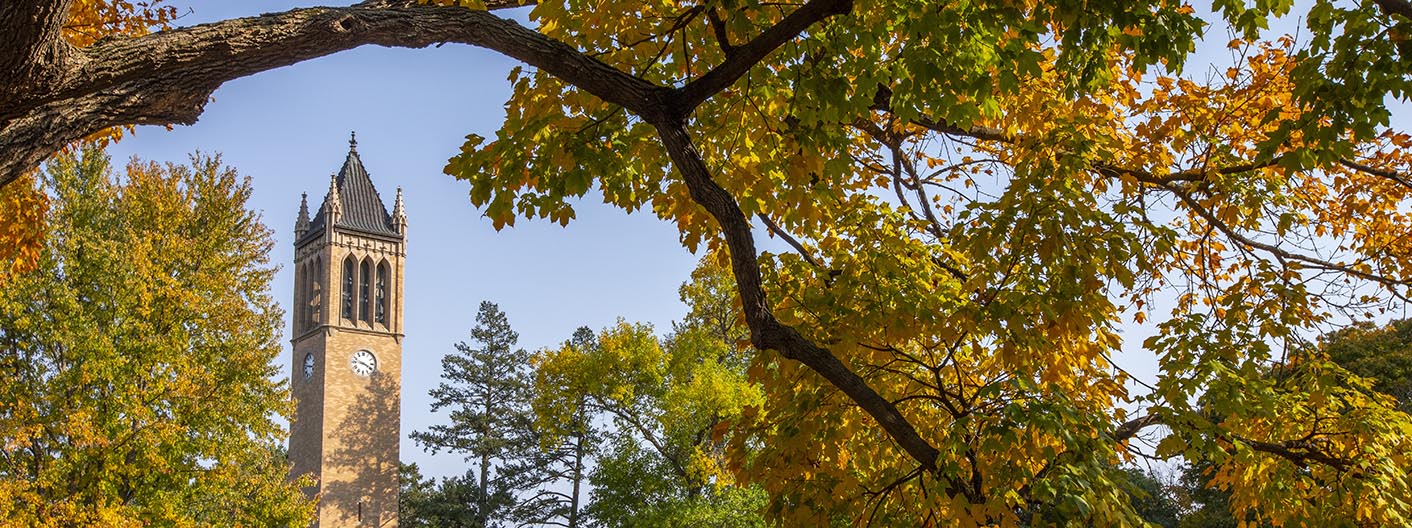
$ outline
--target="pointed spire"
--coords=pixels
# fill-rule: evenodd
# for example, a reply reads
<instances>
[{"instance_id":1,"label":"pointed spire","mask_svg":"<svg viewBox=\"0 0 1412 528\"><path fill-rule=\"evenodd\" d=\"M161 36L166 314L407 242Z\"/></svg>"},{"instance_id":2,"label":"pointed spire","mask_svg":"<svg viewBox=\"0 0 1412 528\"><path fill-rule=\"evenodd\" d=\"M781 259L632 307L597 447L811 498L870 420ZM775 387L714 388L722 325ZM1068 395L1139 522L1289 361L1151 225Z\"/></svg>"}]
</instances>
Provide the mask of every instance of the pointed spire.
<instances>
[{"instance_id":1,"label":"pointed spire","mask_svg":"<svg viewBox=\"0 0 1412 528\"><path fill-rule=\"evenodd\" d=\"M330 187L325 199L325 203L323 209L326 215L332 218L325 220L325 225L336 225L338 220L342 215L342 204L336 175L331 175L330 183Z\"/></svg>"},{"instance_id":2,"label":"pointed spire","mask_svg":"<svg viewBox=\"0 0 1412 528\"><path fill-rule=\"evenodd\" d=\"M303 237L305 233L309 230L310 222L307 200L307 193L302 193L301 198L301 202L295 228L295 239L297 240Z\"/></svg>"},{"instance_id":3,"label":"pointed spire","mask_svg":"<svg viewBox=\"0 0 1412 528\"><path fill-rule=\"evenodd\" d=\"M341 169L331 177L330 186L319 210L311 216L306 233L325 233L328 237L334 228L343 228L369 234L395 236L401 232L373 183L356 150L357 142L355 133L349 135L349 150Z\"/></svg>"},{"instance_id":4,"label":"pointed spire","mask_svg":"<svg viewBox=\"0 0 1412 528\"><path fill-rule=\"evenodd\" d=\"M392 215L392 221L396 230L400 234L406 234L407 219L403 199L403 189L399 186L396 190L396 196Z\"/></svg>"}]
</instances>

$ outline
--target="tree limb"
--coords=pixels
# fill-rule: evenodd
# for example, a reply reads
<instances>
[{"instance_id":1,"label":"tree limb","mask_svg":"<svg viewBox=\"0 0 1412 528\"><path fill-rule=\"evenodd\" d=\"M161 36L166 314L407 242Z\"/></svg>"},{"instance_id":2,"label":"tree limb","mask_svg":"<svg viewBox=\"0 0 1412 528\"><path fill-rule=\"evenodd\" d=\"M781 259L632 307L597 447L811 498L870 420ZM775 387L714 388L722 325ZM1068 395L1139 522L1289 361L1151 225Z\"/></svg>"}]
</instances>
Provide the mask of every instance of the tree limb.
<instances>
[{"instance_id":1,"label":"tree limb","mask_svg":"<svg viewBox=\"0 0 1412 528\"><path fill-rule=\"evenodd\" d=\"M757 216L771 232L780 237L796 250L796 252L810 264L817 268L822 268L822 265L816 260L812 256L801 243L766 215L763 213L757 213Z\"/></svg>"},{"instance_id":2,"label":"tree limb","mask_svg":"<svg viewBox=\"0 0 1412 528\"><path fill-rule=\"evenodd\" d=\"M1396 171L1376 168L1350 159L1340 159L1338 162L1345 167L1360 172L1389 180L1407 189L1412 190L1412 176L1399 174Z\"/></svg>"},{"instance_id":3,"label":"tree limb","mask_svg":"<svg viewBox=\"0 0 1412 528\"><path fill-rule=\"evenodd\" d=\"M849 12L852 7L852 0L811 0L745 44L733 48L722 63L701 77L688 83L677 91L672 110L674 117L685 117L704 101L732 84L777 48L795 38L809 27L832 16Z\"/></svg>"},{"instance_id":4,"label":"tree limb","mask_svg":"<svg viewBox=\"0 0 1412 528\"><path fill-rule=\"evenodd\" d=\"M16 96L0 110L0 179L1 187L67 144L112 126L140 124L194 124L213 91L226 81L368 44L414 48L449 42L469 44L498 51L568 80L593 94L645 116L661 108L660 94L666 91L579 53L571 47L485 11L417 4L411 1L372 0L348 7L295 9L281 13L235 19L161 32L137 38L108 40L72 53L66 60L45 65L48 82L23 82L11 77L0 83L0 94L14 92ZM15 26L0 25L0 33L24 27L23 21L5 20ZM511 0L490 1L490 8L518 6ZM62 45L57 32L47 38Z\"/></svg>"},{"instance_id":5,"label":"tree limb","mask_svg":"<svg viewBox=\"0 0 1412 528\"><path fill-rule=\"evenodd\" d=\"M1412 3L1407 0L1374 0L1374 3L1379 6L1384 13L1390 17L1394 15L1399 15L1408 20L1412 20Z\"/></svg>"},{"instance_id":6,"label":"tree limb","mask_svg":"<svg viewBox=\"0 0 1412 528\"><path fill-rule=\"evenodd\" d=\"M1142 430L1150 426L1159 425L1163 424L1161 416L1154 414L1148 414L1141 417L1130 420L1119 425L1113 432L1113 439L1118 442L1129 440Z\"/></svg>"},{"instance_id":7,"label":"tree limb","mask_svg":"<svg viewBox=\"0 0 1412 528\"><path fill-rule=\"evenodd\" d=\"M877 421L895 442L927 471L937 471L939 451L919 435L913 425L904 418L892 403L880 395L865 381L829 351L818 346L775 318L765 295L756 259L758 255L748 221L732 196L715 182L682 123L660 122L654 124L674 164L686 182L693 200L707 210L719 224L729 249L732 268L746 321L751 330L752 343L757 349L778 351L783 357L801 362L831 383Z\"/></svg>"}]
</instances>

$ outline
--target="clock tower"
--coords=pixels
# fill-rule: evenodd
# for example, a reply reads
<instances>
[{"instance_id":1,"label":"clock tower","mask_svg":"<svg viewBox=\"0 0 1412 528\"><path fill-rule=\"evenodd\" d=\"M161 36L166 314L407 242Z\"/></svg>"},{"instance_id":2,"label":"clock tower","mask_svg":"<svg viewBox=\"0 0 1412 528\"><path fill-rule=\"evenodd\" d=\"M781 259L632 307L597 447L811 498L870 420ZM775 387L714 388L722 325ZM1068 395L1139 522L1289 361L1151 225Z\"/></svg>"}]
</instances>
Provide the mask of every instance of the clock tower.
<instances>
[{"instance_id":1,"label":"clock tower","mask_svg":"<svg viewBox=\"0 0 1412 528\"><path fill-rule=\"evenodd\" d=\"M346 159L318 210L311 218L305 194L295 228L294 293L291 387L296 404L289 449L293 475L311 475L317 481L305 491L318 497L317 528L396 527L398 523L401 349L403 336L403 278L407 222L400 187L390 215L361 161L353 137Z\"/></svg>"}]
</instances>

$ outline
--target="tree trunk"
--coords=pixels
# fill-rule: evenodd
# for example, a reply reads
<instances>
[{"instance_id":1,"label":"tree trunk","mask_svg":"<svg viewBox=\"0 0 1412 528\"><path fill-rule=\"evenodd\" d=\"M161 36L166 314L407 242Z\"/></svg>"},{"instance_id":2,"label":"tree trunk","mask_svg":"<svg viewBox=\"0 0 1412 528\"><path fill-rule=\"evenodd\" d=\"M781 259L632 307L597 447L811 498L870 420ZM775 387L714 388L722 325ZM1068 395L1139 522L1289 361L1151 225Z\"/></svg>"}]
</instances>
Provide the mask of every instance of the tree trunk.
<instances>
[{"instance_id":1,"label":"tree trunk","mask_svg":"<svg viewBox=\"0 0 1412 528\"><path fill-rule=\"evenodd\" d=\"M574 449L574 460L570 509L567 522L568 528L577 528L579 511L581 483L583 479L583 459L586 446L587 426L582 417L585 402L580 401L580 423Z\"/></svg>"},{"instance_id":2,"label":"tree trunk","mask_svg":"<svg viewBox=\"0 0 1412 528\"><path fill-rule=\"evenodd\" d=\"M488 514L491 503L488 491L488 484L489 468L491 461L491 452L483 447L481 451L481 457L479 471L479 480L478 485L479 497L482 502L477 511L481 528L488 526ZM487 392L482 394L483 417L488 420L492 414L491 395ZM481 437L482 443L490 436L491 431L482 429Z\"/></svg>"}]
</instances>

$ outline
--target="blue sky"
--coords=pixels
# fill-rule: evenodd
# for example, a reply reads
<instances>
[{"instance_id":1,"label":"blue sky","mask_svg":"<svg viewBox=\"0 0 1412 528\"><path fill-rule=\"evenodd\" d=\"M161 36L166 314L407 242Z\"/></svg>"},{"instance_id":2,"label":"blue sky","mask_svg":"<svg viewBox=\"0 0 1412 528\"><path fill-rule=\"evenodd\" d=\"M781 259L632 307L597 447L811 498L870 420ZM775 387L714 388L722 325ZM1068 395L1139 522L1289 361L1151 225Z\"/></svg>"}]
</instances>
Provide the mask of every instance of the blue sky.
<instances>
[{"instance_id":1,"label":"blue sky","mask_svg":"<svg viewBox=\"0 0 1412 528\"><path fill-rule=\"evenodd\" d=\"M223 161L254 181L252 204L276 234L273 262L284 265L274 284L274 295L287 310L292 298L292 233L301 193L308 192L313 210L327 191L329 178L344 163L350 131L357 131L359 153L389 209L397 186L403 187L409 217L402 414L402 459L422 465L425 474L443 476L465 472L459 455L427 455L405 434L445 419L430 413L428 391L439 382L441 357L458 341L467 340L481 299L498 303L521 336L521 345L530 350L561 343L581 324L598 329L623 319L651 322L662 332L685 313L676 291L698 259L680 246L675 227L641 211L630 215L590 195L577 207L578 219L564 228L549 222L523 221L498 233L468 199L468 185L441 173L447 159L457 153L467 133L492 137L504 117L503 104L509 95L508 72L514 63L494 53L458 45L419 50L366 47L229 82L218 90L195 126L143 127L108 149L119 166L132 156L159 161L184 161L193 150L222 153ZM266 2L201 2L180 24L285 10L296 3ZM289 343L277 364L288 371Z\"/></svg>"}]
</instances>

